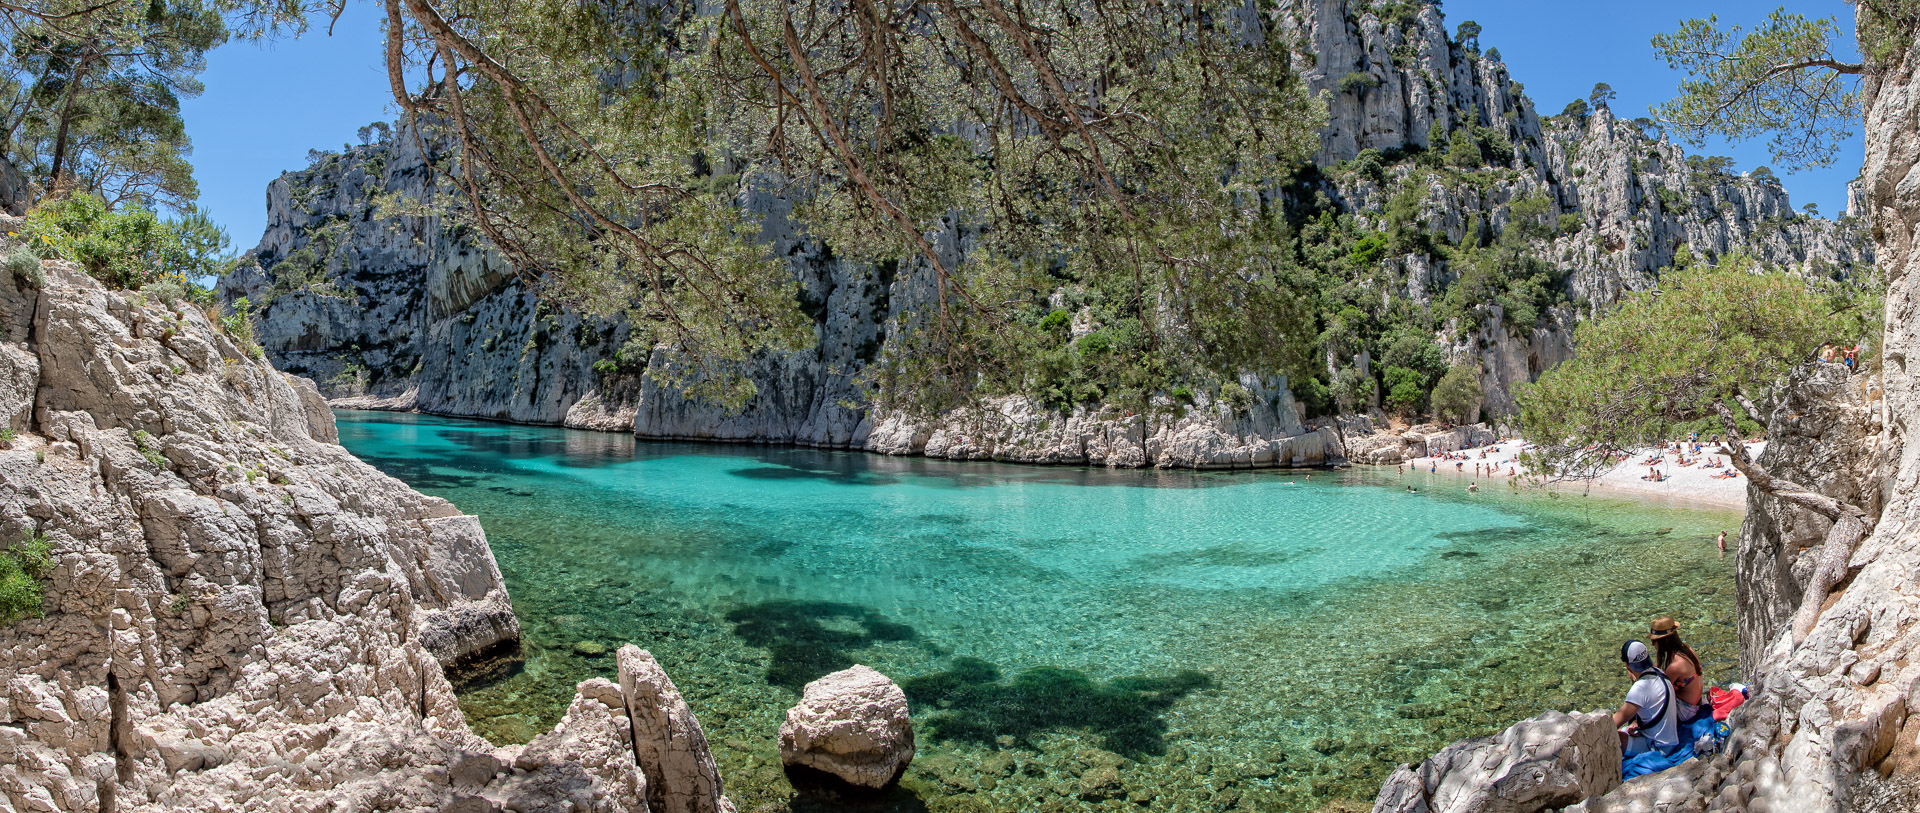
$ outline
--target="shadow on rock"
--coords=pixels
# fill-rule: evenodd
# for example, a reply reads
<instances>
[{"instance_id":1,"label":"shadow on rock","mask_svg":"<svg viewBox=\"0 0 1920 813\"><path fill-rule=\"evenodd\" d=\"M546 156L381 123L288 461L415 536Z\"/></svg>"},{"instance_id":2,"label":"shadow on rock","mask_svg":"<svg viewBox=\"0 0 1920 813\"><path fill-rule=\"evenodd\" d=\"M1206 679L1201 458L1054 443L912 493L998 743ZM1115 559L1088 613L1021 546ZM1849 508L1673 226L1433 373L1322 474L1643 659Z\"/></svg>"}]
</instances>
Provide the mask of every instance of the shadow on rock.
<instances>
[{"instance_id":1,"label":"shadow on rock","mask_svg":"<svg viewBox=\"0 0 1920 813\"><path fill-rule=\"evenodd\" d=\"M1004 682L997 667L981 659L960 657L948 671L903 681L902 685L915 707L931 710L923 730L933 741L952 740L989 744L1006 735L1025 742L1043 731L1082 730L1102 737L1104 749L1131 758L1164 754L1167 725L1162 716L1182 697L1215 685L1208 675L1190 670L1166 677L1126 677L1100 683L1080 671L1051 667L1032 668Z\"/></svg>"},{"instance_id":2,"label":"shadow on rock","mask_svg":"<svg viewBox=\"0 0 1920 813\"><path fill-rule=\"evenodd\" d=\"M740 607L727 614L727 620L735 625L734 634L747 644L768 650L770 658L766 679L769 684L800 692L808 681L854 665L852 651L880 642L916 640L917 634L910 626L893 622L867 607L846 603L811 601L774 601Z\"/></svg>"},{"instance_id":3,"label":"shadow on rock","mask_svg":"<svg viewBox=\"0 0 1920 813\"><path fill-rule=\"evenodd\" d=\"M455 692L462 694L498 685L522 673L525 668L525 658L520 639L516 638L497 642L486 648L461 658L443 669Z\"/></svg>"}]
</instances>

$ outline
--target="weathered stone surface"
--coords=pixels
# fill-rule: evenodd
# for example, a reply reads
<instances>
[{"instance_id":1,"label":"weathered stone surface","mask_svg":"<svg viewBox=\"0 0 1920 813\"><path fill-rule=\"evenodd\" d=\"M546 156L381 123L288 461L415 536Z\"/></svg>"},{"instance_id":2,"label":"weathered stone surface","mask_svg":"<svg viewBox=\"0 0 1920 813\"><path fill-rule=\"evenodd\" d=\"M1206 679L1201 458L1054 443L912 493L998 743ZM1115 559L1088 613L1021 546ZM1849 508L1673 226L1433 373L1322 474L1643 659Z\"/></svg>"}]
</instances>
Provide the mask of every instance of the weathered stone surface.
<instances>
[{"instance_id":1,"label":"weathered stone surface","mask_svg":"<svg viewBox=\"0 0 1920 813\"><path fill-rule=\"evenodd\" d=\"M1885 500L1892 451L1881 443L1882 422L1878 376L1850 375L1844 365L1816 362L1795 369L1768 415L1767 446L1758 460L1772 475L1813 488L1819 492L1862 507L1870 516L1877 515ZM1815 513L1788 505L1749 485L1747 513L1739 540L1737 594L1742 667L1751 674L1775 633L1787 622L1802 599L1802 586L1833 523Z\"/></svg>"},{"instance_id":2,"label":"weathered stone surface","mask_svg":"<svg viewBox=\"0 0 1920 813\"><path fill-rule=\"evenodd\" d=\"M524 747L496 748L468 731L441 664L517 637L519 628L478 522L439 499L421 495L351 456L335 443L331 416L310 386L270 369L190 307L177 310L146 297L109 291L64 263L47 263L47 287L35 290L0 280L0 323L35 396L12 449L0 451L0 545L40 532L50 540L55 566L44 585L44 615L0 627L0 811L344 810L646 813L648 796L625 694L606 680L586 681L560 726ZM682 704L682 727L698 727Z\"/></svg>"},{"instance_id":3,"label":"weathered stone surface","mask_svg":"<svg viewBox=\"0 0 1920 813\"><path fill-rule=\"evenodd\" d=\"M1549 712L1518 723L1496 736L1455 742L1415 767L1401 765L1388 780L1375 802L1374 813L1533 813L1563 807L1611 789L1620 783L1621 751L1609 714L1602 712L1575 714Z\"/></svg>"},{"instance_id":4,"label":"weathered stone surface","mask_svg":"<svg viewBox=\"0 0 1920 813\"><path fill-rule=\"evenodd\" d=\"M807 683L800 703L789 709L778 733L782 763L790 767L801 767L826 773L858 788L881 789L898 779L914 756L915 746L905 692L886 676L862 664Z\"/></svg>"},{"instance_id":5,"label":"weathered stone surface","mask_svg":"<svg viewBox=\"0 0 1920 813\"><path fill-rule=\"evenodd\" d=\"M1418 458L1490 445L1499 441L1499 434L1484 423L1446 428L1431 423L1400 430L1385 428L1372 434L1349 436L1346 442L1347 455L1356 462L1386 465L1392 465Z\"/></svg>"},{"instance_id":6,"label":"weathered stone surface","mask_svg":"<svg viewBox=\"0 0 1920 813\"><path fill-rule=\"evenodd\" d=\"M634 759L651 781L646 793L653 813L731 813L733 806L723 795L723 786L702 728L672 681L649 652L629 644L616 652L620 694L625 695L634 741Z\"/></svg>"},{"instance_id":7,"label":"weathered stone surface","mask_svg":"<svg viewBox=\"0 0 1920 813\"><path fill-rule=\"evenodd\" d=\"M551 731L532 740L512 759L511 769L534 777L523 781L503 802L532 801L554 809L648 811L648 781L633 757L633 733L620 687L597 677L580 683L575 697L562 721ZM451 782L477 789L490 781L493 773L509 767L486 755L450 767Z\"/></svg>"}]
</instances>

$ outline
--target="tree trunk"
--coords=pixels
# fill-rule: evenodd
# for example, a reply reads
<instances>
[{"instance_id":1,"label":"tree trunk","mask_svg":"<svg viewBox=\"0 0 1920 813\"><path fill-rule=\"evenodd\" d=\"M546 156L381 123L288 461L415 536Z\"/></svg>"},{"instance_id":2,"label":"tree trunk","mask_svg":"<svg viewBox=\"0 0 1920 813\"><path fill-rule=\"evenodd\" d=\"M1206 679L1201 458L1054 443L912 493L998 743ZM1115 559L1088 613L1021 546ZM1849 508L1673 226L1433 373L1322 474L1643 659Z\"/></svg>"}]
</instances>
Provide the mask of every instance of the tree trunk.
<instances>
[{"instance_id":1,"label":"tree trunk","mask_svg":"<svg viewBox=\"0 0 1920 813\"><path fill-rule=\"evenodd\" d=\"M1792 644L1796 647L1802 643L1817 621L1828 594L1844 577L1854 549L1871 529L1874 520L1861 508L1818 493L1802 485L1774 477L1747 455L1744 442L1736 439L1739 434L1737 422L1731 409L1720 403L1717 408L1728 435L1729 460L1756 488L1788 504L1814 511L1833 522L1823 545L1818 563L1803 590L1801 602L1793 616L1791 626Z\"/></svg>"},{"instance_id":2,"label":"tree trunk","mask_svg":"<svg viewBox=\"0 0 1920 813\"><path fill-rule=\"evenodd\" d=\"M77 64L69 80L65 96L63 100L56 135L49 182L49 191L59 188L69 142L69 134L74 102L91 60L84 56Z\"/></svg>"}]
</instances>

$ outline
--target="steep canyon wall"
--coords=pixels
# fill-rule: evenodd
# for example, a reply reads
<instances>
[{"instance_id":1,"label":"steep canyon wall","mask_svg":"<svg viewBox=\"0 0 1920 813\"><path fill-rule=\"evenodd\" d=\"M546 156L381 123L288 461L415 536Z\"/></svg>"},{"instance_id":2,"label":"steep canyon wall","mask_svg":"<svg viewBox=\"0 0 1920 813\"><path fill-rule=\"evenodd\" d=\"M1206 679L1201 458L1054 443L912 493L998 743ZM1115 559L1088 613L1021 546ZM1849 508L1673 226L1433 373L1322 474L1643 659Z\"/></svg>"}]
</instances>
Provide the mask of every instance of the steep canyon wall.
<instances>
[{"instance_id":1,"label":"steep canyon wall","mask_svg":"<svg viewBox=\"0 0 1920 813\"><path fill-rule=\"evenodd\" d=\"M898 315L928 291L924 262L912 257L880 264L840 257L789 219L790 204L748 179L737 200L763 223L762 240L802 284L804 308L814 319L815 348L757 360L752 376L761 394L740 412L688 400L649 372L668 358L635 345L624 322L583 316L539 302L534 288L457 226L389 204L439 195L417 138L398 134L318 157L306 170L287 173L268 189L269 227L254 255L259 264L222 282L223 294L255 303L268 355L280 369L311 377L342 404L630 431L642 437L766 441L946 457L1127 465L1235 466L1322 462L1340 457L1339 435L1330 422L1305 422L1287 381L1270 371L1247 370L1241 383L1258 397L1232 404L1205 387L1190 410L1165 397L1151 416L1093 403L1060 413L1017 397L928 423L878 413L869 406L858 377L889 342ZM1529 252L1558 270L1561 304L1517 318L1495 303L1477 303L1478 324L1451 324L1433 337L1452 360L1478 362L1490 419L1513 414L1512 389L1570 356L1572 324L1589 308L1655 284L1657 272L1681 254L1708 261L1742 250L1765 262L1816 274L1845 274L1872 264L1872 253L1855 219L1825 220L1796 212L1776 180L1690 164L1683 150L1603 108L1587 116L1541 117L1502 64L1453 41L1436 6L1358 0L1295 0L1273 10L1277 29L1301 42L1303 79L1328 103L1330 118L1305 196L1364 230L1388 230L1386 210L1396 195L1417 200L1419 227L1447 245L1485 241L1509 228L1516 201L1547 200L1554 233L1531 240ZM1433 308L1465 272L1437 249L1380 258L1391 296ZM1471 170L1433 169L1416 161L1437 124L1441 133L1479 125L1511 148L1511 156ZM941 251L958 261L967 251L964 228L932 234ZM1328 370L1366 360L1328 357Z\"/></svg>"}]
</instances>

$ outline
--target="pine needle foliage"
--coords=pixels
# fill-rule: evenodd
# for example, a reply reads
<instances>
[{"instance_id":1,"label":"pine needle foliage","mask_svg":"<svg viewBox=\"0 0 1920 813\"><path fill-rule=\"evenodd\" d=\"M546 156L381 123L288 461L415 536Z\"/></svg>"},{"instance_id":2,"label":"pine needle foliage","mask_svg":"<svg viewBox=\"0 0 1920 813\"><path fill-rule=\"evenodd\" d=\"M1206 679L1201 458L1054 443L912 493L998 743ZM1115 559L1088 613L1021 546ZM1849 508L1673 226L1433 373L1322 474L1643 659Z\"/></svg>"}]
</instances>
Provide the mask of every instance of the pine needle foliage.
<instances>
[{"instance_id":1,"label":"pine needle foliage","mask_svg":"<svg viewBox=\"0 0 1920 813\"><path fill-rule=\"evenodd\" d=\"M1841 26L1832 18L1810 18L1778 8L1753 30L1722 25L1715 16L1685 20L1676 32L1654 36L1652 44L1672 68L1688 72L1677 97L1656 107L1655 116L1692 144L1702 147L1712 135L1740 141L1765 135L1776 162L1791 168L1828 166L1860 120L1859 80L1897 62L1912 48L1920 25L1920 0L1858 0L1855 30L1863 62L1847 61Z\"/></svg>"},{"instance_id":2,"label":"pine needle foliage","mask_svg":"<svg viewBox=\"0 0 1920 813\"><path fill-rule=\"evenodd\" d=\"M763 352L806 346L812 334L789 273L757 240L761 224L736 205L744 195L780 195L806 234L852 262L904 262L912 284L869 383L882 404L919 413L950 409L983 395L1038 392L1052 386L1042 355L1095 374L1104 399L1137 398L1185 377L1228 377L1255 360L1306 360L1312 339L1286 327L1308 306L1302 280L1275 252L1275 190L1313 151L1324 113L1291 70L1295 54L1268 17L1232 3L1126 6L1070 0L1044 5L978 0L830 5L730 0L700 14L694 6L609 0L387 0L395 97L415 122L437 127L459 146L444 175L461 193L455 213L561 300L599 312L627 311L678 352L681 382L697 394L738 406L755 394L738 371ZM1101 324L1094 347L1042 326L1055 292L1070 291Z\"/></svg>"},{"instance_id":3,"label":"pine needle foliage","mask_svg":"<svg viewBox=\"0 0 1920 813\"><path fill-rule=\"evenodd\" d=\"M1574 335L1579 354L1515 391L1523 432L1540 446L1540 464L1552 476L1591 477L1613 467L1619 454L1666 443L1678 427L1702 420L1720 421L1725 410L1739 410L1758 423L1765 418L1749 405L1766 400L1791 367L1812 360L1822 343L1854 343L1879 333L1879 304L1873 284L1831 285L1799 275L1763 269L1736 254L1720 265L1671 270L1661 275L1660 290L1625 294L1614 310L1581 324Z\"/></svg>"},{"instance_id":4,"label":"pine needle foliage","mask_svg":"<svg viewBox=\"0 0 1920 813\"><path fill-rule=\"evenodd\" d=\"M9 625L22 618L41 616L45 579L53 570L50 541L42 534L34 532L0 550L0 626Z\"/></svg>"}]
</instances>

